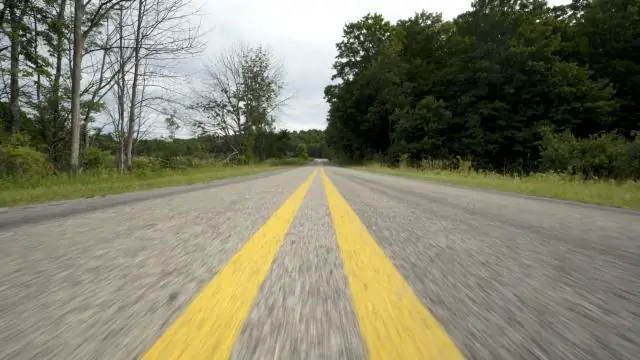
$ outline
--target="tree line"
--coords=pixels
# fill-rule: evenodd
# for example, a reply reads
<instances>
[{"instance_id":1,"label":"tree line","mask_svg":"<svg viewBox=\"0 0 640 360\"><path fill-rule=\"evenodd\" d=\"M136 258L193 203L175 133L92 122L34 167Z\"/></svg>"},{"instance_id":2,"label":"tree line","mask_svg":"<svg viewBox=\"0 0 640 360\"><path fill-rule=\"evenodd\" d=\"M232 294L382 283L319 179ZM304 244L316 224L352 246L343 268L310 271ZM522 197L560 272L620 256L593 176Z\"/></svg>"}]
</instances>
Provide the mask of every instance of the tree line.
<instances>
[{"instance_id":1,"label":"tree line","mask_svg":"<svg viewBox=\"0 0 640 360\"><path fill-rule=\"evenodd\" d=\"M25 166L27 162L41 164L54 172L67 171L73 174L88 168L90 164L109 162L109 166L123 173L134 170L136 157L159 156L219 158L248 163L272 157L298 156L303 152L322 154L320 133L276 131L278 110L291 98L287 94L283 67L267 47L257 44L237 43L207 60L203 71L187 74L175 70L205 51L204 31L198 24L200 13L189 0L3 0L0 12L0 156L0 173L4 175L40 166ZM152 139L159 130L166 135L162 138ZM180 139L185 134L193 134L191 139Z\"/></svg>"},{"instance_id":2,"label":"tree line","mask_svg":"<svg viewBox=\"0 0 640 360\"><path fill-rule=\"evenodd\" d=\"M569 172L587 177L640 178L640 103L635 99L640 90L640 48L637 43L640 33L639 0L576 0L565 6L551 6L541 0L477 0L471 4L471 9L447 22L438 14L422 11L409 18L392 23L379 14L369 14L344 26L342 40L338 43L332 83L325 88L325 98L330 107L326 132L327 141L335 158L345 162L377 160L393 164L404 163L416 166L425 161L437 160L449 167L457 168L462 160L469 160L475 169L512 173L551 171Z\"/></svg>"},{"instance_id":3,"label":"tree line","mask_svg":"<svg viewBox=\"0 0 640 360\"><path fill-rule=\"evenodd\" d=\"M224 136L210 135L200 135L190 138L157 138L141 139L136 142L135 152L140 163L146 164L151 159L156 159L159 164L165 163L170 167L186 167L194 161L205 159L212 159L218 162L232 162L236 164L246 164L251 161L244 153L235 155L236 151L228 144L243 143L243 138L228 139ZM253 158L260 161L269 161L281 159L304 160L311 158L323 158L327 156L328 152L324 139L324 130L291 131L284 129L279 131L259 132L254 136ZM87 167L96 167L98 163L108 162L109 156L117 151L118 143L112 134L96 134L94 150L87 155L87 161L97 164ZM280 161L276 163L284 163Z\"/></svg>"}]
</instances>

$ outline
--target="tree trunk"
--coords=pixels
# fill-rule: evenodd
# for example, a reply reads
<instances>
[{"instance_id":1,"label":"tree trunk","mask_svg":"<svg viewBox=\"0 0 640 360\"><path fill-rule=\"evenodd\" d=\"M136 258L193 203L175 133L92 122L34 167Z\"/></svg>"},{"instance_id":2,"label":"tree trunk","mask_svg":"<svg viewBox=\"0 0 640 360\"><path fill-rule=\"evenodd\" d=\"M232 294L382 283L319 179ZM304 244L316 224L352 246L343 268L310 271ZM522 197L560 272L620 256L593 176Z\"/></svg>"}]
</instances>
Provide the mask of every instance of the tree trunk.
<instances>
[{"instance_id":1,"label":"tree trunk","mask_svg":"<svg viewBox=\"0 0 640 360\"><path fill-rule=\"evenodd\" d=\"M20 111L19 100L20 96L19 73L20 47L21 43L20 23L21 19L18 13L18 5L19 1L13 0L8 3L9 7L10 24L11 28L10 35L10 97L9 101L10 109L10 113L11 133L13 134L18 132L20 128Z\"/></svg>"},{"instance_id":2,"label":"tree trunk","mask_svg":"<svg viewBox=\"0 0 640 360\"><path fill-rule=\"evenodd\" d=\"M83 0L75 0L74 29L73 61L72 72L72 92L71 105L72 109L71 114L72 129L71 144L70 170L73 175L79 171L80 136L81 129L80 108L80 93L82 61L83 57L84 41L85 41L82 27L84 15L84 5Z\"/></svg>"},{"instance_id":3,"label":"tree trunk","mask_svg":"<svg viewBox=\"0 0 640 360\"><path fill-rule=\"evenodd\" d=\"M36 94L37 118L39 123L42 123L44 121L43 106L41 101L42 99L42 80L41 75L39 69L36 72ZM36 34L33 45L34 46L33 50L35 54L39 54L38 31L38 21L35 11L33 14L33 21L34 33ZM38 68L40 68L42 64L38 63Z\"/></svg>"},{"instance_id":4,"label":"tree trunk","mask_svg":"<svg viewBox=\"0 0 640 360\"><path fill-rule=\"evenodd\" d=\"M126 83L124 65L122 62L121 64L119 79L118 90L118 130L117 128L118 136L119 147L118 158L118 168L120 173L123 173L125 170L125 165L126 161L125 157L126 151L125 140L126 140L124 123L125 119L125 91Z\"/></svg>"},{"instance_id":5,"label":"tree trunk","mask_svg":"<svg viewBox=\"0 0 640 360\"><path fill-rule=\"evenodd\" d=\"M118 122L117 127L119 147L118 158L118 169L120 173L123 173L125 169L125 133L124 129L125 113L125 100L126 78L126 73L125 69L126 65L124 53L124 39L123 26L124 12L123 8L120 8L119 15L119 73L118 80L118 95L117 99L118 103Z\"/></svg>"},{"instance_id":6,"label":"tree trunk","mask_svg":"<svg viewBox=\"0 0 640 360\"><path fill-rule=\"evenodd\" d=\"M88 149L90 146L91 135L90 132L90 127L92 111L91 107L95 105L97 101L101 101L101 100L104 95L100 96L100 92L103 87L105 79L105 69L108 55L108 51L104 50L101 61L99 76L98 82L91 96L90 103L91 106L87 107L82 121L83 125L85 139L84 144L84 150ZM105 50L110 46L110 37L106 35L104 44ZM109 21L108 18L105 27L105 33L109 35Z\"/></svg>"},{"instance_id":7,"label":"tree trunk","mask_svg":"<svg viewBox=\"0 0 640 360\"><path fill-rule=\"evenodd\" d=\"M135 49L136 53L134 56L134 71L132 83L131 94L130 106L129 113L127 134L126 141L126 163L127 171L131 171L132 169L133 146L135 130L136 106L137 91L139 72L139 55L138 57L139 50Z\"/></svg>"},{"instance_id":8,"label":"tree trunk","mask_svg":"<svg viewBox=\"0 0 640 360\"><path fill-rule=\"evenodd\" d=\"M53 99L52 110L54 116L59 117L59 99L62 65L63 57L65 34L62 28L62 25L65 19L66 0L62 0L60 1L56 19L57 23L56 28L56 46L55 50L56 56L56 65L53 83L52 86L52 101Z\"/></svg>"},{"instance_id":9,"label":"tree trunk","mask_svg":"<svg viewBox=\"0 0 640 360\"><path fill-rule=\"evenodd\" d=\"M38 68L36 72L36 101L38 105L38 111L40 115L41 106L40 105L42 84L40 70L41 65L38 60L37 66ZM32 14L33 18L33 27L35 36L33 43L33 48L34 54L39 54L38 31L39 33L38 26L38 20L35 12Z\"/></svg>"},{"instance_id":10,"label":"tree trunk","mask_svg":"<svg viewBox=\"0 0 640 360\"><path fill-rule=\"evenodd\" d=\"M145 9L145 0L139 0L137 19L136 34L134 46L134 64L130 103L127 134L126 145L126 166L128 171L132 170L133 146L135 129L136 107L137 93L140 63L141 39L142 22Z\"/></svg>"},{"instance_id":11,"label":"tree trunk","mask_svg":"<svg viewBox=\"0 0 640 360\"><path fill-rule=\"evenodd\" d=\"M132 150L132 154L131 159L136 155L136 150L137 144L143 134L141 132L143 123L142 122L142 114L144 97L145 91L146 82L143 76L140 99L137 116L138 122L137 124L136 135L133 142ZM146 74L146 63L144 68L143 73Z\"/></svg>"},{"instance_id":12,"label":"tree trunk","mask_svg":"<svg viewBox=\"0 0 640 360\"><path fill-rule=\"evenodd\" d=\"M47 150L49 157L55 164L60 165L66 161L63 156L64 153L63 148L65 145L61 139L66 131L66 127L60 109L60 87L62 72L62 64L64 56L64 52L65 32L62 26L65 20L66 0L60 0L56 20L57 23L55 29L56 40L55 45L55 71L50 94L48 95L47 118L43 118L42 127L43 137L47 146Z\"/></svg>"}]
</instances>

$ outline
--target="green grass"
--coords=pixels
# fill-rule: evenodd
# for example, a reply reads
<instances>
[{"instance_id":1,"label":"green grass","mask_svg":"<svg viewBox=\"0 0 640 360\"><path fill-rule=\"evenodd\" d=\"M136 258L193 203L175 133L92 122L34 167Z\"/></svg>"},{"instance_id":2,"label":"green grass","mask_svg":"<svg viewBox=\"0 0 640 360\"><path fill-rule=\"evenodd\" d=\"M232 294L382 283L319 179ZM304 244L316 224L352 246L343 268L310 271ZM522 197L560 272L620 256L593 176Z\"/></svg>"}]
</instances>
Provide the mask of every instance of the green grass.
<instances>
[{"instance_id":1,"label":"green grass","mask_svg":"<svg viewBox=\"0 0 640 360\"><path fill-rule=\"evenodd\" d=\"M640 209L640 182L628 181L624 182L608 181L584 181L569 176L557 174L537 174L525 177L506 176L492 173L469 171L431 170L421 170L409 168L391 168L378 165L365 165L351 168L367 171L453 184L546 197L633 209Z\"/></svg>"},{"instance_id":2,"label":"green grass","mask_svg":"<svg viewBox=\"0 0 640 360\"><path fill-rule=\"evenodd\" d=\"M111 171L105 171L98 173L87 173L72 177L62 175L43 178L16 181L0 180L0 207L5 207L32 204L50 201L83 198L173 186L205 183L210 181L246 175L250 175L285 167L281 165L227 166L211 166L193 168L180 171L165 170L150 172L140 172L132 174L121 174Z\"/></svg>"}]
</instances>

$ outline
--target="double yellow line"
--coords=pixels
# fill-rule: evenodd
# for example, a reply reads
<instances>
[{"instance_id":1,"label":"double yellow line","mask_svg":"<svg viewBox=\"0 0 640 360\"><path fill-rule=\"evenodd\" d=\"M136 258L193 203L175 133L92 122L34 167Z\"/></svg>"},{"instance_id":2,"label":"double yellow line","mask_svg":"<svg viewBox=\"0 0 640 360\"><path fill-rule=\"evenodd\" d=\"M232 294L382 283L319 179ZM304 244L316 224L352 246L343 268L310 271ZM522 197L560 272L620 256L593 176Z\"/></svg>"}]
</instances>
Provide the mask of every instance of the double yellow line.
<instances>
[{"instance_id":1,"label":"double yellow line","mask_svg":"<svg viewBox=\"0 0 640 360\"><path fill-rule=\"evenodd\" d=\"M369 233L364 225L324 172L320 171L341 255L362 337L365 343L369 359L402 360L462 359L462 356L441 326L423 305ZM217 275L197 296L181 315L143 356L143 360L169 360L180 359L225 360L229 358L261 285L268 275L272 263L317 173L317 168L305 181L230 260Z\"/></svg>"}]
</instances>

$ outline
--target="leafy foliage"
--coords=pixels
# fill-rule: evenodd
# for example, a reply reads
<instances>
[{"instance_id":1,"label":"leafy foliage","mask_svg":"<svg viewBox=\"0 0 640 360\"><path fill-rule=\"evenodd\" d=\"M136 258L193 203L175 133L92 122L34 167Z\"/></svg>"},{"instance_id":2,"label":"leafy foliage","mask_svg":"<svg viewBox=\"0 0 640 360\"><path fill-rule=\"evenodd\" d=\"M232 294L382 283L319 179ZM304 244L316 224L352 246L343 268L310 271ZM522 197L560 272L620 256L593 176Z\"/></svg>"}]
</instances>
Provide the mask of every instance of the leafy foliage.
<instances>
[{"instance_id":1,"label":"leafy foliage","mask_svg":"<svg viewBox=\"0 0 640 360\"><path fill-rule=\"evenodd\" d=\"M259 134L272 132L275 121L274 113L286 100L281 96L284 85L282 71L269 50L261 46L255 46L241 43L231 47L211 61L207 67L207 88L199 97L192 107L205 117L194 121L193 125L201 134L223 134L229 145L249 162L253 162L256 147L260 146L257 142Z\"/></svg>"},{"instance_id":2,"label":"leafy foliage","mask_svg":"<svg viewBox=\"0 0 640 360\"><path fill-rule=\"evenodd\" d=\"M545 135L542 143L541 160L542 168L548 170L562 170L572 174L581 176L586 179L608 178L640 180L640 137L636 137L635 141L630 142L620 135L612 133L593 135L583 139L577 139L568 131L558 134L549 131Z\"/></svg>"},{"instance_id":3,"label":"leafy foliage","mask_svg":"<svg viewBox=\"0 0 640 360\"><path fill-rule=\"evenodd\" d=\"M440 15L424 11L392 24L378 14L368 14L356 22L345 25L334 66L333 83L325 88L325 98L330 106L326 139L337 159L350 162L380 159L392 164L405 163L417 166L422 160L437 159L448 163L457 159L469 159L474 168L505 172L527 173L542 170L567 170L568 163L580 158L581 167L573 169L586 177L637 177L639 173L622 171L622 167L633 168L632 132L640 128L640 115L632 98L640 69L640 58L635 53L640 23L637 10L640 1L600 0L553 7L541 0L476 0L471 10L445 22ZM620 135L598 134L615 130ZM614 27L623 33L612 37Z\"/></svg>"},{"instance_id":4,"label":"leafy foliage","mask_svg":"<svg viewBox=\"0 0 640 360\"><path fill-rule=\"evenodd\" d=\"M0 178L21 178L44 177L54 174L54 168L46 159L43 154L31 148L23 146L12 146L2 145L0 148Z\"/></svg>"}]
</instances>

